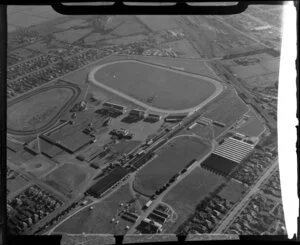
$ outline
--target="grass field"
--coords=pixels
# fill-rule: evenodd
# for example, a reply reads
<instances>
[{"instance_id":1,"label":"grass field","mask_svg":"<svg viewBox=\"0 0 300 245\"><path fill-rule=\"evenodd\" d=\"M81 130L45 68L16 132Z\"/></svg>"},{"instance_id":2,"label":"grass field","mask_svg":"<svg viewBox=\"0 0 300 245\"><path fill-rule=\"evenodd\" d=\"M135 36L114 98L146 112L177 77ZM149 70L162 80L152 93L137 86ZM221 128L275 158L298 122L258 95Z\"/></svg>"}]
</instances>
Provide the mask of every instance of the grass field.
<instances>
[{"instance_id":1,"label":"grass field","mask_svg":"<svg viewBox=\"0 0 300 245\"><path fill-rule=\"evenodd\" d=\"M258 63L252 65L242 66L233 66L232 65L231 70L235 73L240 77L244 79L247 78L253 77L270 74L271 73L277 73L279 70L279 60L278 58L274 58L272 59L268 59L268 61L266 61Z\"/></svg>"},{"instance_id":2,"label":"grass field","mask_svg":"<svg viewBox=\"0 0 300 245\"><path fill-rule=\"evenodd\" d=\"M56 165L56 164L46 157L42 155L39 155L26 162L24 162L20 168L21 169L34 175L37 177L44 175L54 168Z\"/></svg>"},{"instance_id":3,"label":"grass field","mask_svg":"<svg viewBox=\"0 0 300 245\"><path fill-rule=\"evenodd\" d=\"M81 29L77 29L73 28L62 32L56 33L54 35L57 40L65 42L71 43L75 42L91 33L93 29L89 28Z\"/></svg>"},{"instance_id":4,"label":"grass field","mask_svg":"<svg viewBox=\"0 0 300 245\"><path fill-rule=\"evenodd\" d=\"M215 75L209 67L206 62L197 60L180 58L166 57L140 56L135 56L134 59L165 66L173 67L177 67L185 71L210 77L216 77Z\"/></svg>"},{"instance_id":5,"label":"grass field","mask_svg":"<svg viewBox=\"0 0 300 245\"><path fill-rule=\"evenodd\" d=\"M125 226L127 225L131 226L131 223L122 219L118 214L122 209L119 204L122 202L124 204L133 200L132 196L129 189L129 185L127 184L105 199L97 204L93 205L94 209L89 211L89 208L84 209L66 221L55 230L55 232L62 232L71 233L75 234L84 232L87 233L110 234L117 234L121 235L125 233ZM110 221L114 218L120 221L117 225Z\"/></svg>"},{"instance_id":6,"label":"grass field","mask_svg":"<svg viewBox=\"0 0 300 245\"><path fill-rule=\"evenodd\" d=\"M150 29L154 32L157 31L167 29L176 28L178 27L172 16L161 15L161 16L142 15L138 15L137 18L142 22Z\"/></svg>"},{"instance_id":7,"label":"grass field","mask_svg":"<svg viewBox=\"0 0 300 245\"><path fill-rule=\"evenodd\" d=\"M217 121L224 123L227 126L229 126L242 117L242 115L248 111L248 107L236 93L234 90L229 89L225 91L224 90L223 94L218 97L208 109L204 114L203 116L211 119Z\"/></svg>"},{"instance_id":8,"label":"grass field","mask_svg":"<svg viewBox=\"0 0 300 245\"><path fill-rule=\"evenodd\" d=\"M80 187L87 179L88 178L88 174L84 167L77 165L68 163L56 169L48 175L45 177L45 181L59 191L63 193L70 194Z\"/></svg>"},{"instance_id":9,"label":"grass field","mask_svg":"<svg viewBox=\"0 0 300 245\"><path fill-rule=\"evenodd\" d=\"M212 139L213 137L213 133L211 127L207 126L203 126L203 125L198 124L196 125L188 131L191 133L193 133L197 135L206 139Z\"/></svg>"},{"instance_id":10,"label":"grass field","mask_svg":"<svg viewBox=\"0 0 300 245\"><path fill-rule=\"evenodd\" d=\"M240 127L235 128L235 131L242 134L252 137L258 137L265 129L265 127L263 123L257 118L255 114L252 113L250 118L239 126Z\"/></svg>"},{"instance_id":11,"label":"grass field","mask_svg":"<svg viewBox=\"0 0 300 245\"><path fill-rule=\"evenodd\" d=\"M112 145L111 149L113 152L117 152L121 154L128 153L138 146L141 142L141 141L132 140L130 141L122 141L116 144Z\"/></svg>"},{"instance_id":12,"label":"grass field","mask_svg":"<svg viewBox=\"0 0 300 245\"><path fill-rule=\"evenodd\" d=\"M107 64L100 69L95 73L95 79L99 82L136 99L148 105L161 109L178 110L190 108L197 106L210 97L216 90L215 85L211 82L204 78L200 78L194 75L168 69L160 68L160 67L134 61L123 62Z\"/></svg>"},{"instance_id":13,"label":"grass field","mask_svg":"<svg viewBox=\"0 0 300 245\"><path fill-rule=\"evenodd\" d=\"M175 139L170 142L160 150L157 157L155 158L137 173L136 178L134 182L134 186L137 191L145 195L150 196L158 189L168 182L170 178L182 169L195 158L199 159L206 155L209 151L210 147L202 141L196 137L182 136L182 137Z\"/></svg>"},{"instance_id":14,"label":"grass field","mask_svg":"<svg viewBox=\"0 0 300 245\"><path fill-rule=\"evenodd\" d=\"M235 203L240 200L246 190L246 187L242 184L234 180L231 180L220 192L218 195L222 198L223 198L233 203Z\"/></svg>"},{"instance_id":15,"label":"grass field","mask_svg":"<svg viewBox=\"0 0 300 245\"><path fill-rule=\"evenodd\" d=\"M66 87L61 88L50 88L39 93L35 94L34 93L30 96L8 107L7 116L7 123L8 129L20 131L38 130L48 124L49 122L62 108L74 95L73 90Z\"/></svg>"},{"instance_id":16,"label":"grass field","mask_svg":"<svg viewBox=\"0 0 300 245\"><path fill-rule=\"evenodd\" d=\"M187 219L189 215L193 214L196 207L209 193L214 191L225 179L224 178L206 170L200 167L196 167L190 174L167 193L163 200L165 202L172 206L178 216L178 218L174 224L166 231L169 233L174 233L180 224L181 224Z\"/></svg>"}]
</instances>

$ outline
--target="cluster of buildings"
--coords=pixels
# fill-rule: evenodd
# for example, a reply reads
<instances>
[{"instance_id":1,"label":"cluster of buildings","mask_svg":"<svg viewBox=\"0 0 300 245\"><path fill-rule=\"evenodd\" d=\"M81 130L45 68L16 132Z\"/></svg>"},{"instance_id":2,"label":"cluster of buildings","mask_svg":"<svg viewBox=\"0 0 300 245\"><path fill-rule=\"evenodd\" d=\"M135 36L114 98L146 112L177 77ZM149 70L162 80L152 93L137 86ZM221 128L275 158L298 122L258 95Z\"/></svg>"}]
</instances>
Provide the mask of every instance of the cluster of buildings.
<instances>
[{"instance_id":1,"label":"cluster of buildings","mask_svg":"<svg viewBox=\"0 0 300 245\"><path fill-rule=\"evenodd\" d=\"M281 216L279 215L274 215L273 211L279 206L271 199L269 199L258 194L250 200L250 201L247 205L234 221L227 229L226 233L248 235L252 235L273 234L270 230L276 224L278 230L277 233L285 234L284 233L285 230L283 212ZM279 222L279 228L277 225Z\"/></svg>"},{"instance_id":2,"label":"cluster of buildings","mask_svg":"<svg viewBox=\"0 0 300 245\"><path fill-rule=\"evenodd\" d=\"M162 49L155 48L149 49L143 52L143 55L146 56L156 56L173 57L177 57L178 55L173 51L171 47L169 48L160 48Z\"/></svg>"},{"instance_id":3,"label":"cluster of buildings","mask_svg":"<svg viewBox=\"0 0 300 245\"><path fill-rule=\"evenodd\" d=\"M213 198L209 199L208 198L203 200L196 210L192 218L188 220L183 227L179 228L179 232L184 234L191 233L202 233L200 234L211 233L216 227L216 226L232 207L232 204L228 201L216 195Z\"/></svg>"},{"instance_id":4,"label":"cluster of buildings","mask_svg":"<svg viewBox=\"0 0 300 245\"><path fill-rule=\"evenodd\" d=\"M100 50L96 49L89 49L82 52L77 53L70 57L64 58L63 60L55 58L51 58L53 63L51 63L42 68L32 70L31 66L37 67L34 61L32 64L29 62L26 67L27 71L24 71L22 77L18 78L8 81L8 87L7 91L8 95L8 99L18 94L21 94L29 90L46 83L59 77L64 75L69 72L74 71L87 64L101 58L105 56ZM7 69L12 69L11 67Z\"/></svg>"},{"instance_id":5,"label":"cluster of buildings","mask_svg":"<svg viewBox=\"0 0 300 245\"><path fill-rule=\"evenodd\" d=\"M233 172L232 177L250 186L251 185L256 181L266 167L270 165L274 157L267 152L255 149L243 163L242 167Z\"/></svg>"},{"instance_id":6,"label":"cluster of buildings","mask_svg":"<svg viewBox=\"0 0 300 245\"><path fill-rule=\"evenodd\" d=\"M277 113L278 93L278 88L274 86L275 87L268 87L261 89L256 89L254 93L252 94L255 94L255 100L269 115L273 117L274 120L277 120ZM278 80L277 83L278 85Z\"/></svg>"},{"instance_id":7,"label":"cluster of buildings","mask_svg":"<svg viewBox=\"0 0 300 245\"><path fill-rule=\"evenodd\" d=\"M120 105L108 102L104 102L102 106L103 106L102 108L97 110L96 113L100 114L101 115L110 117L115 118L116 118L122 115L127 111L127 107Z\"/></svg>"},{"instance_id":8,"label":"cluster of buildings","mask_svg":"<svg viewBox=\"0 0 300 245\"><path fill-rule=\"evenodd\" d=\"M85 51L87 49L80 46L78 46L67 43L64 42L61 47L56 47L52 49L51 48L49 53L52 53L50 54L55 55L64 59L68 59L66 58L71 57L77 54Z\"/></svg>"},{"instance_id":9,"label":"cluster of buildings","mask_svg":"<svg viewBox=\"0 0 300 245\"><path fill-rule=\"evenodd\" d=\"M148 218L144 218L136 228L137 233L142 234L151 234L160 233L163 231L163 227L166 222L170 219L172 212L167 206L160 204L146 217ZM151 204L151 199L145 206L146 208L150 206Z\"/></svg>"},{"instance_id":10,"label":"cluster of buildings","mask_svg":"<svg viewBox=\"0 0 300 245\"><path fill-rule=\"evenodd\" d=\"M117 137L119 140L122 139L132 139L133 135L133 133L129 133L129 131L125 129L121 129L123 128L119 129L114 129L109 132L109 134L113 136L113 137Z\"/></svg>"},{"instance_id":11,"label":"cluster of buildings","mask_svg":"<svg viewBox=\"0 0 300 245\"><path fill-rule=\"evenodd\" d=\"M263 186L262 189L264 193L270 195L274 196L278 198L281 198L281 190L280 183L279 170L277 170L268 180Z\"/></svg>"},{"instance_id":12,"label":"cluster of buildings","mask_svg":"<svg viewBox=\"0 0 300 245\"><path fill-rule=\"evenodd\" d=\"M14 46L18 47L20 45L24 45L36 42L42 39L42 36L36 31L29 28L21 28L14 32L9 35L8 36L8 42L11 46L15 47Z\"/></svg>"},{"instance_id":13,"label":"cluster of buildings","mask_svg":"<svg viewBox=\"0 0 300 245\"><path fill-rule=\"evenodd\" d=\"M7 205L8 223L10 230L16 233L21 233L28 229L52 212L64 203L39 187L35 185L28 188L15 197L11 200L9 200Z\"/></svg>"},{"instance_id":14,"label":"cluster of buildings","mask_svg":"<svg viewBox=\"0 0 300 245\"><path fill-rule=\"evenodd\" d=\"M131 110L127 116L122 119L122 122L125 122L131 124L129 123L134 123L144 119L145 117L146 112L142 110L134 109L132 110Z\"/></svg>"},{"instance_id":15,"label":"cluster of buildings","mask_svg":"<svg viewBox=\"0 0 300 245\"><path fill-rule=\"evenodd\" d=\"M25 61L9 67L7 71L7 80L9 81L26 74L36 70L39 69L43 68L49 65L58 61L60 59L56 56L55 56L48 54L43 54L45 55L40 55L31 59L29 59Z\"/></svg>"}]
</instances>

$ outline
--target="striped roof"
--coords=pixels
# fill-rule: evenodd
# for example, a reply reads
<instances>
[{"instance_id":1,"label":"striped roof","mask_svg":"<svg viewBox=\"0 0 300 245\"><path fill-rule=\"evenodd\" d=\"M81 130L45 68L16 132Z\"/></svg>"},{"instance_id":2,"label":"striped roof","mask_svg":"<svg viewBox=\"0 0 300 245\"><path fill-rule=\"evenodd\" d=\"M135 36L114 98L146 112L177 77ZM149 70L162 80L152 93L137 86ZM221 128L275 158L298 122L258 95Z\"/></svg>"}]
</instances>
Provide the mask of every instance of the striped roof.
<instances>
[{"instance_id":1,"label":"striped roof","mask_svg":"<svg viewBox=\"0 0 300 245\"><path fill-rule=\"evenodd\" d=\"M215 150L214 154L221 156L225 158L233 161L239 163L253 150L254 146L254 145L229 137L228 139Z\"/></svg>"}]
</instances>

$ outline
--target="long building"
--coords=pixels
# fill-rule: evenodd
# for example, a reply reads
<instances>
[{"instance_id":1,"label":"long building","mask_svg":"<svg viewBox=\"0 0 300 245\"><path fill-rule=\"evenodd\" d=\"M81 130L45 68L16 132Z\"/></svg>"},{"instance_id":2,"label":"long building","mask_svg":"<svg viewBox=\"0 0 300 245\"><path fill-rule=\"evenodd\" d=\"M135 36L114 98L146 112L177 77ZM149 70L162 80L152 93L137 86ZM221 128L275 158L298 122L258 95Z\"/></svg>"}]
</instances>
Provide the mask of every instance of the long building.
<instances>
[{"instance_id":1,"label":"long building","mask_svg":"<svg viewBox=\"0 0 300 245\"><path fill-rule=\"evenodd\" d=\"M123 113L127 111L125 110L128 109L124 106L108 102L107 102L103 103L103 105L104 107L113 108L123 112Z\"/></svg>"},{"instance_id":2,"label":"long building","mask_svg":"<svg viewBox=\"0 0 300 245\"><path fill-rule=\"evenodd\" d=\"M201 165L206 168L212 171L225 176L229 174L254 148L254 144L251 144L237 139L230 137L224 141Z\"/></svg>"},{"instance_id":3,"label":"long building","mask_svg":"<svg viewBox=\"0 0 300 245\"><path fill-rule=\"evenodd\" d=\"M91 195L96 197L100 197L106 193L109 190L116 184L121 181L128 175L129 171L129 170L120 166L118 167L117 167L108 174L99 180L93 185L88 189L87 193L91 194Z\"/></svg>"}]
</instances>

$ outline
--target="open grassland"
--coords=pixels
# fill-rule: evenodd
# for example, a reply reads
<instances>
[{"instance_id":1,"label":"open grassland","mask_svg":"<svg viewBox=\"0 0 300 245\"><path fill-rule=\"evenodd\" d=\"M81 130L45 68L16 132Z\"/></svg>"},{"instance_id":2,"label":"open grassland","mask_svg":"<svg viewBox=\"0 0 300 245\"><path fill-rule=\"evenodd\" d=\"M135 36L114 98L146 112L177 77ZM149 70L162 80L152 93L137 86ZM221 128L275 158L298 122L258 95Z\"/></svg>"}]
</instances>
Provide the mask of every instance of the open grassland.
<instances>
[{"instance_id":1,"label":"open grassland","mask_svg":"<svg viewBox=\"0 0 300 245\"><path fill-rule=\"evenodd\" d=\"M86 36L90 33L92 32L92 28L78 29L72 28L74 29L69 29L65 31L56 33L54 35L57 40L65 42L72 43L77 41Z\"/></svg>"},{"instance_id":2,"label":"open grassland","mask_svg":"<svg viewBox=\"0 0 300 245\"><path fill-rule=\"evenodd\" d=\"M80 88L67 85L53 85L53 86L41 88L10 101L8 104L7 121L8 133L17 134L33 134L45 130L56 122L61 114L76 100L80 92Z\"/></svg>"},{"instance_id":3,"label":"open grassland","mask_svg":"<svg viewBox=\"0 0 300 245\"><path fill-rule=\"evenodd\" d=\"M186 38L190 41L201 57L209 58L216 57L220 57L233 52L238 49L245 50L246 47L255 43L252 40L242 35L237 31L225 24L218 18L209 16L191 15L185 16L181 15L179 16L174 16L178 25L183 31Z\"/></svg>"},{"instance_id":4,"label":"open grassland","mask_svg":"<svg viewBox=\"0 0 300 245\"><path fill-rule=\"evenodd\" d=\"M263 131L264 133L265 128L264 124L259 120L255 114L252 114L250 118L249 118L236 128L235 129L236 132L252 137L258 137Z\"/></svg>"},{"instance_id":5,"label":"open grassland","mask_svg":"<svg viewBox=\"0 0 300 245\"><path fill-rule=\"evenodd\" d=\"M131 97L143 103L152 107L164 110L183 110L196 107L216 93L220 85L216 80L203 76L187 73L177 70L159 66L132 60L127 60L125 61L113 62L97 67L91 71L89 78L92 83L97 83L103 87L112 89ZM185 90L185 94L181 92Z\"/></svg>"},{"instance_id":6,"label":"open grassland","mask_svg":"<svg viewBox=\"0 0 300 245\"><path fill-rule=\"evenodd\" d=\"M169 179L177 173L182 169L189 163L194 159L200 159L206 155L210 151L210 146L205 143L199 139L195 137L191 136L181 136L181 137L174 139L161 149L156 158L155 158L137 173L134 183L134 186L137 191L147 196L151 196L157 190L169 181Z\"/></svg>"},{"instance_id":7,"label":"open grassland","mask_svg":"<svg viewBox=\"0 0 300 245\"><path fill-rule=\"evenodd\" d=\"M45 177L45 181L56 189L63 193L68 194L70 194L80 187L87 179L88 177L88 173L84 167L78 165L72 164L67 163L60 167L55 170Z\"/></svg>"},{"instance_id":8,"label":"open grassland","mask_svg":"<svg viewBox=\"0 0 300 245\"><path fill-rule=\"evenodd\" d=\"M197 167L185 178L167 193L163 200L165 202L172 206L178 216L178 218L174 224L166 231L169 233L174 233L178 227L180 225L187 219L189 215L193 214L197 205L207 196L216 189L219 185L225 181L225 178L222 177L200 167Z\"/></svg>"},{"instance_id":9,"label":"open grassland","mask_svg":"<svg viewBox=\"0 0 300 245\"><path fill-rule=\"evenodd\" d=\"M222 198L223 198L233 203L235 203L241 199L244 194L246 190L246 187L241 183L234 180L231 180L220 192L218 195Z\"/></svg>"},{"instance_id":10,"label":"open grassland","mask_svg":"<svg viewBox=\"0 0 300 245\"><path fill-rule=\"evenodd\" d=\"M240 77L244 79L247 78L253 77L270 74L275 72L278 73L279 69L279 64L280 60L277 58L272 58L274 59L269 59L266 61L260 62L255 64L244 66L239 65L237 66L232 66L230 69Z\"/></svg>"},{"instance_id":11,"label":"open grassland","mask_svg":"<svg viewBox=\"0 0 300 245\"><path fill-rule=\"evenodd\" d=\"M138 21L137 22L136 16L125 16L120 15L116 16L109 16L105 24L105 28L107 31L111 31L111 34L117 36L130 36L136 34L142 33L146 33L149 31L148 30L143 24Z\"/></svg>"},{"instance_id":12,"label":"open grassland","mask_svg":"<svg viewBox=\"0 0 300 245\"><path fill-rule=\"evenodd\" d=\"M111 146L111 150L120 154L126 154L128 153L137 147L141 142L142 141L131 140L129 141L124 141L118 142L118 143Z\"/></svg>"},{"instance_id":13,"label":"open grassland","mask_svg":"<svg viewBox=\"0 0 300 245\"><path fill-rule=\"evenodd\" d=\"M46 157L42 155L39 155L23 163L22 164L20 167L22 170L32 174L37 177L43 176L53 169L56 165L56 163L55 163Z\"/></svg>"},{"instance_id":14,"label":"open grassland","mask_svg":"<svg viewBox=\"0 0 300 245\"><path fill-rule=\"evenodd\" d=\"M181 70L210 77L216 77L212 69L210 69L208 64L204 61L191 59L179 58L168 57L142 56L133 56L134 59L143 61L147 62L164 66L167 66L172 68Z\"/></svg>"},{"instance_id":15,"label":"open grassland","mask_svg":"<svg viewBox=\"0 0 300 245\"><path fill-rule=\"evenodd\" d=\"M211 119L215 121L218 121L225 124L227 126L229 126L241 118L243 114L247 112L249 108L248 107L237 94L234 90L229 89L225 91L224 91L222 95L217 98L204 114L203 116Z\"/></svg>"},{"instance_id":16,"label":"open grassland","mask_svg":"<svg viewBox=\"0 0 300 245\"><path fill-rule=\"evenodd\" d=\"M137 18L145 25L151 30L153 31L153 32L162 30L167 29L177 28L178 27L175 20L174 20L172 16L161 15L161 16L142 15L138 15Z\"/></svg>"},{"instance_id":17,"label":"open grassland","mask_svg":"<svg viewBox=\"0 0 300 245\"><path fill-rule=\"evenodd\" d=\"M116 234L121 235L125 233L125 226L133 224L124 220L117 214L125 208L120 207L121 202L124 204L129 202L133 200L133 197L130 192L129 185L127 184L119 189L111 195L97 204L93 205L94 209L90 211L88 207L79 212L70 218L58 227L54 232L62 232L75 234L84 232L86 233L109 234ZM111 222L112 218L120 221L119 224L115 224L115 222Z\"/></svg>"}]
</instances>

